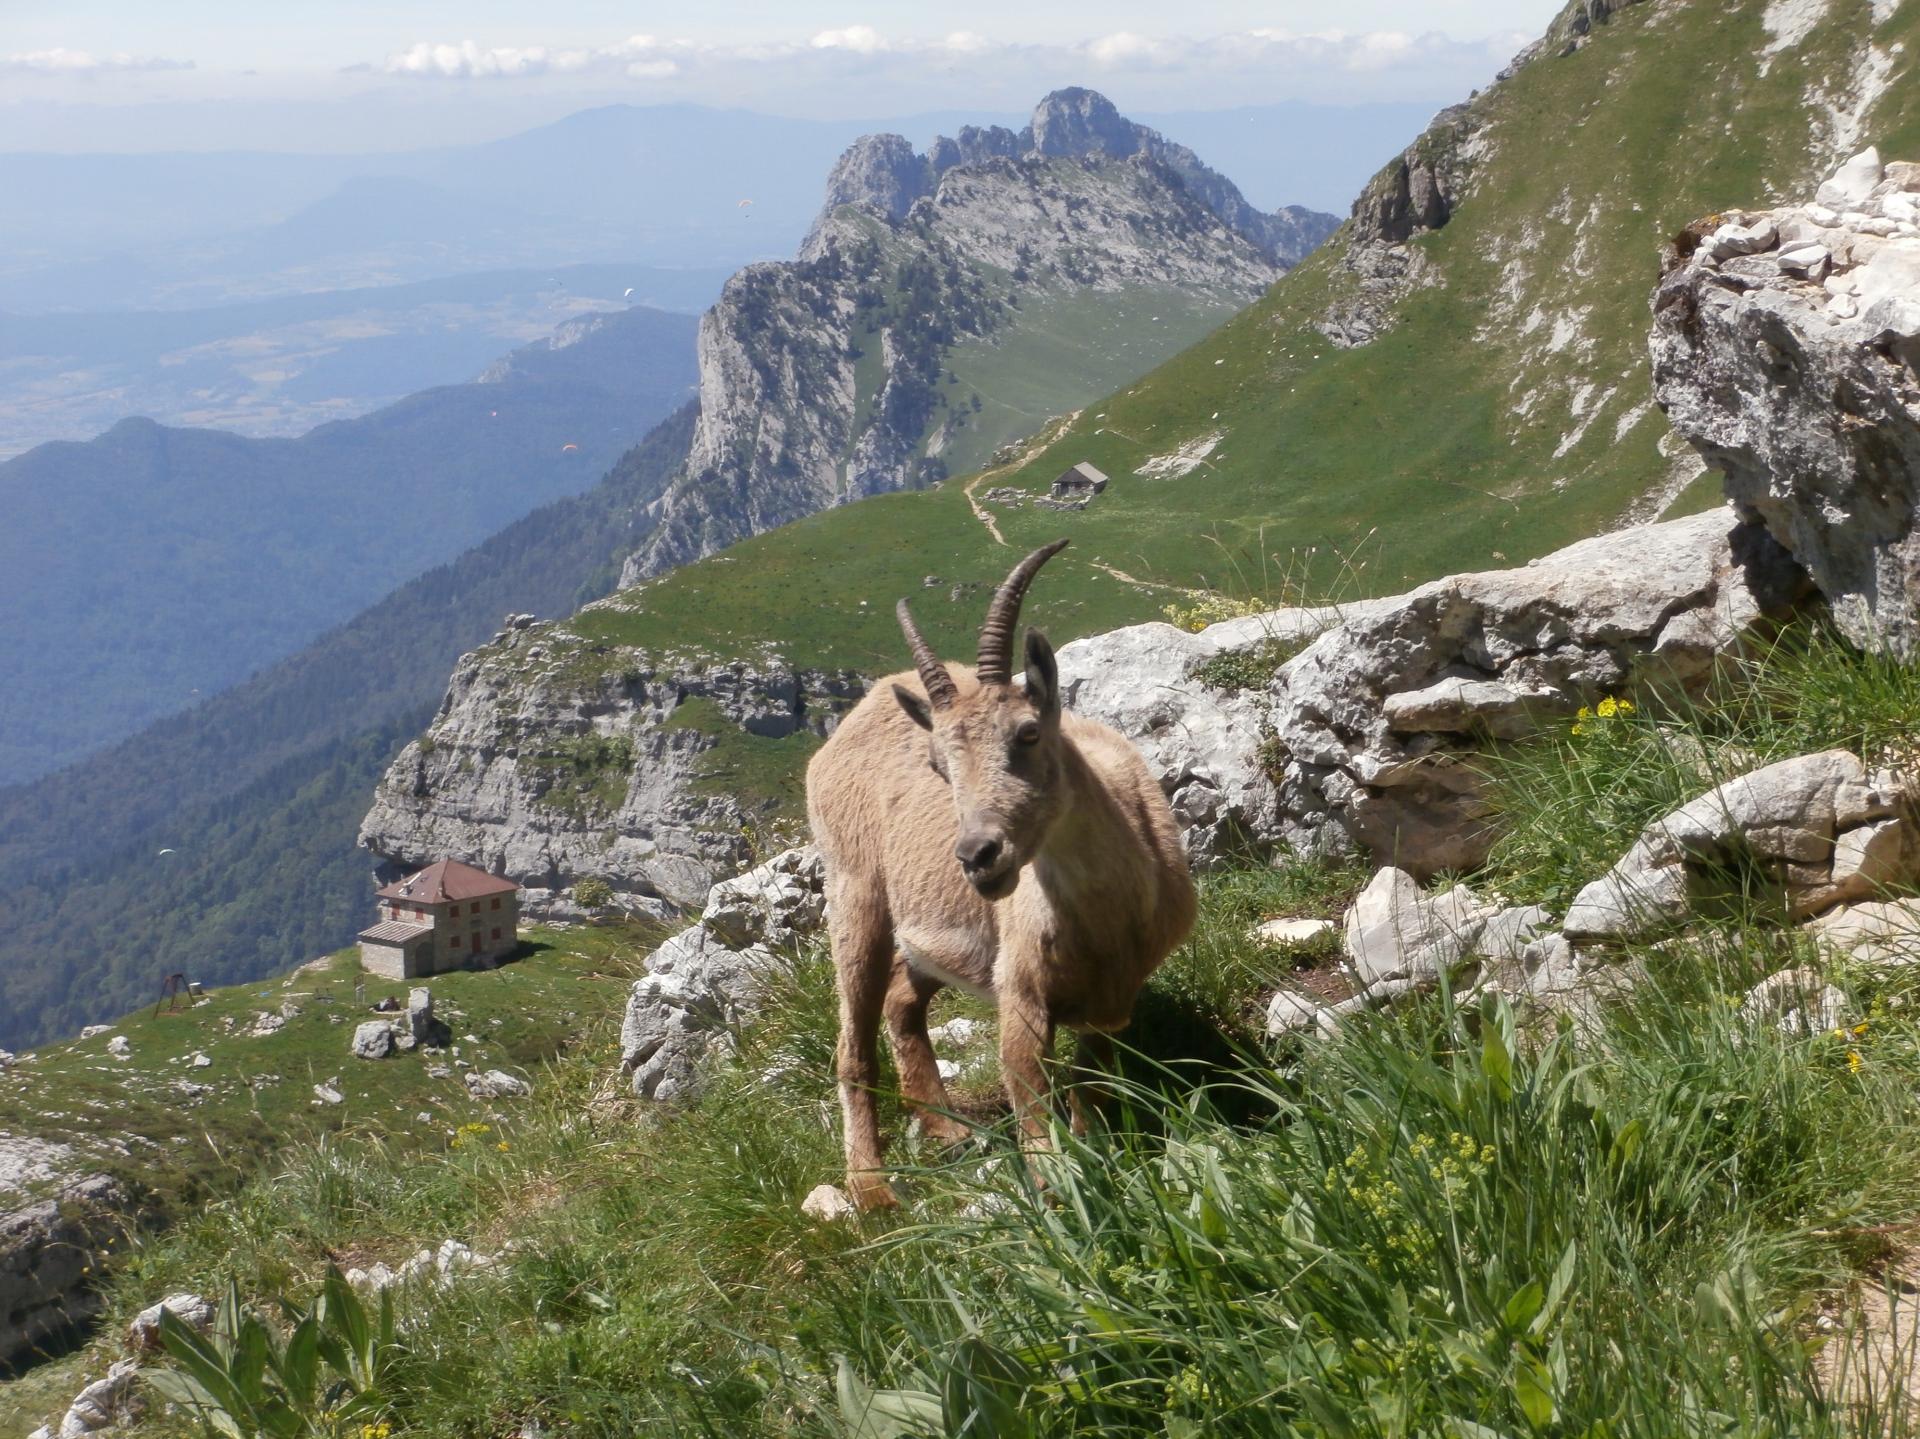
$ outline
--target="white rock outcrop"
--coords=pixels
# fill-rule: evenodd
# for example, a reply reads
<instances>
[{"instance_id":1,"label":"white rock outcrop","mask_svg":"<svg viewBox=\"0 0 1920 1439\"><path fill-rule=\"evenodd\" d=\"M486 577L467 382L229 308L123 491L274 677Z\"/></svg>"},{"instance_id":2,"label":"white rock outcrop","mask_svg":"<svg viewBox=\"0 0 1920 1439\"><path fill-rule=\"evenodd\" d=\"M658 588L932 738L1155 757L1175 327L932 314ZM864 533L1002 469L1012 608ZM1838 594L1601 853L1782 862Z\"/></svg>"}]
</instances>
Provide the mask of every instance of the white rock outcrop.
<instances>
[{"instance_id":1,"label":"white rock outcrop","mask_svg":"<svg viewBox=\"0 0 1920 1439\"><path fill-rule=\"evenodd\" d=\"M171 1313L179 1322L203 1333L210 1329L216 1316L215 1304L200 1296L187 1291L170 1295L140 1311L130 1323L126 1335L127 1345L137 1353L155 1353L162 1347L160 1324L163 1314Z\"/></svg>"},{"instance_id":2,"label":"white rock outcrop","mask_svg":"<svg viewBox=\"0 0 1920 1439\"><path fill-rule=\"evenodd\" d=\"M1839 626L1858 644L1884 644L1903 656L1920 650L1920 306L1920 164L1886 164L1872 149L1852 158L1818 190L1817 203L1727 216L1690 251L1675 249L1656 294L1652 351L1656 394L1673 427L1725 476L1727 492L1742 512L1758 518L1806 569L1830 603Z\"/></svg>"},{"instance_id":3,"label":"white rock outcrop","mask_svg":"<svg viewBox=\"0 0 1920 1439\"><path fill-rule=\"evenodd\" d=\"M562 626L544 624L508 631L496 643L461 658L433 724L388 768L362 825L359 842L393 866L416 866L448 854L460 854L522 885L522 913L535 918L582 918L569 892L583 876L606 880L616 908L663 918L698 905L715 882L742 869L751 856L742 834L759 815L754 801L701 782L721 725L764 739L827 732L836 716L865 693L865 681L851 672L805 671L776 661L711 663L586 642Z\"/></svg>"},{"instance_id":4,"label":"white rock outcrop","mask_svg":"<svg viewBox=\"0 0 1920 1439\"><path fill-rule=\"evenodd\" d=\"M1773 902L1785 916L1804 918L1847 901L1869 900L1885 887L1920 879L1920 834L1916 830L1914 798L1891 773L1870 774L1855 754L1836 750L1784 760L1726 782L1652 824L1608 873L1585 887L1570 906L1562 929L1572 941L1624 943L1645 939L1678 927L1696 913L1739 902Z\"/></svg>"},{"instance_id":5,"label":"white rock outcrop","mask_svg":"<svg viewBox=\"0 0 1920 1439\"><path fill-rule=\"evenodd\" d=\"M1244 847L1288 846L1310 852L1358 848L1417 877L1478 865L1491 841L1480 761L1489 747L1572 717L1580 706L1647 684L1695 691L1769 620L1792 609L1805 578L1763 530L1718 511L1585 540L1520 568L1452 576L1399 596L1327 610L1287 610L1225 622L1192 636L1165 624L1137 626L1074 642L1058 652L1064 697L1074 711L1111 724L1134 740L1159 776L1199 863ZM1214 688L1200 681L1195 670L1226 653L1286 657L1266 685Z\"/></svg>"},{"instance_id":6,"label":"white rock outcrop","mask_svg":"<svg viewBox=\"0 0 1920 1439\"><path fill-rule=\"evenodd\" d=\"M783 955L818 931L824 914L823 869L818 853L809 848L788 851L735 879L713 887L702 920L660 945L645 961L649 973L632 985L621 1030L622 1063L637 1097L663 1102L686 1101L698 1096L703 1066L715 1051L726 1047L732 1029L757 1012L767 986L783 971Z\"/></svg>"}]
</instances>

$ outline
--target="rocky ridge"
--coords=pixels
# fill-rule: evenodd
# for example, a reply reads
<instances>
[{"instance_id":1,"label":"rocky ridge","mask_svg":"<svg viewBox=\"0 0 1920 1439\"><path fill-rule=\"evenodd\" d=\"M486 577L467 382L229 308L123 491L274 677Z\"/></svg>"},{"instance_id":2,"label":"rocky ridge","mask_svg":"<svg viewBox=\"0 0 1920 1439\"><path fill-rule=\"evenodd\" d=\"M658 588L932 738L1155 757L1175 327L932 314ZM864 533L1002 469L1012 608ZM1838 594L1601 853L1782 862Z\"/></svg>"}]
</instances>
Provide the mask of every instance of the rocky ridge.
<instances>
[{"instance_id":1,"label":"rocky ridge","mask_svg":"<svg viewBox=\"0 0 1920 1439\"><path fill-rule=\"evenodd\" d=\"M823 211L800 254L807 259L824 252L826 220L843 205L858 205L897 221L906 219L916 201L936 196L943 177L952 169L993 159L1013 160L1028 156L1129 158L1142 155L1173 171L1207 208L1283 267L1297 263L1338 227L1337 217L1293 205L1268 214L1254 208L1231 181L1204 163L1194 151L1124 117L1105 96L1080 86L1051 92L1036 105L1028 125L1018 133L1002 126L963 126L955 137L937 137L921 155L901 135L885 134L863 137L847 150L830 174Z\"/></svg>"},{"instance_id":2,"label":"rocky ridge","mask_svg":"<svg viewBox=\"0 0 1920 1439\"><path fill-rule=\"evenodd\" d=\"M700 417L684 474L655 506L656 532L626 560L620 583L630 585L807 514L869 495L934 483L947 473L946 455L978 421L978 398L951 387L947 358L957 343L998 341L1041 318L1049 305L1084 306L1104 296L1152 293L1221 317L1254 299L1288 264L1274 247L1318 239L1320 224L1309 212L1260 217L1232 185L1185 151L1122 119L1102 96L1071 90L1043 100L1027 132L969 129L919 155L899 136L867 136L847 151L828 180L827 204L796 261L753 265L735 275L699 329Z\"/></svg>"},{"instance_id":3,"label":"rocky ridge","mask_svg":"<svg viewBox=\"0 0 1920 1439\"><path fill-rule=\"evenodd\" d=\"M622 647L585 645L559 627L521 618L490 646L463 657L433 723L394 762L378 787L359 839L398 872L451 853L520 882L524 912L534 916L575 916L570 886L588 875L608 881L616 907L663 915L700 902L715 881L738 870L751 853L751 829L766 817L753 798L702 783L705 764L717 742L712 730L689 722L690 704L741 736L775 740L824 733L834 716L864 692L864 681L851 673L806 671L779 661L713 664Z\"/></svg>"}]
</instances>

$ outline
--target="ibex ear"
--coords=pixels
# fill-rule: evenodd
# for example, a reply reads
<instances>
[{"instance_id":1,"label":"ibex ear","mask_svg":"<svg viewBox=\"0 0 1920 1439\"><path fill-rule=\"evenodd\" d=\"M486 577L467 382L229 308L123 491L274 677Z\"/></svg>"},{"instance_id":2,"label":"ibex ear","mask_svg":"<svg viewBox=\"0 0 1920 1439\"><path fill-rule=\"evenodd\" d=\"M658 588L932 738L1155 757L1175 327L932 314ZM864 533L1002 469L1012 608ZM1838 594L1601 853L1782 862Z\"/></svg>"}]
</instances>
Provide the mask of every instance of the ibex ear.
<instances>
[{"instance_id":1,"label":"ibex ear","mask_svg":"<svg viewBox=\"0 0 1920 1439\"><path fill-rule=\"evenodd\" d=\"M931 709L926 699L901 685L896 684L892 686L893 694L899 704L913 722L923 729L932 731Z\"/></svg>"},{"instance_id":2,"label":"ibex ear","mask_svg":"<svg viewBox=\"0 0 1920 1439\"><path fill-rule=\"evenodd\" d=\"M1027 697L1046 715L1056 714L1061 710L1057 666L1054 650L1045 635L1037 630L1029 629L1026 636L1026 659L1025 676Z\"/></svg>"}]
</instances>

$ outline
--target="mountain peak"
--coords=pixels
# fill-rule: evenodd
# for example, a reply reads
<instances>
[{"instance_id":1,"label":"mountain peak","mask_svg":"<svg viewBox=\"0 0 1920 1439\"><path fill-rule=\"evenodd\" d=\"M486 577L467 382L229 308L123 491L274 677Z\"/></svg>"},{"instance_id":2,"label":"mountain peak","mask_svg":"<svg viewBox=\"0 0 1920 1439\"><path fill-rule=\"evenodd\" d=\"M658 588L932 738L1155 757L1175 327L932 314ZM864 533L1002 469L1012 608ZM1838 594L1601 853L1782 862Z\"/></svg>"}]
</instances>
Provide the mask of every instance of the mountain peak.
<instances>
[{"instance_id":1,"label":"mountain peak","mask_svg":"<svg viewBox=\"0 0 1920 1439\"><path fill-rule=\"evenodd\" d=\"M1048 93L1034 108L1030 127L1032 152L1044 155L1059 156L1102 154L1118 158L1129 156L1146 147L1147 138L1158 139L1157 134L1124 118L1106 96L1085 87L1069 87Z\"/></svg>"},{"instance_id":2,"label":"mountain peak","mask_svg":"<svg viewBox=\"0 0 1920 1439\"><path fill-rule=\"evenodd\" d=\"M822 212L802 249L802 257L816 257L824 244L824 220L842 206L859 205L898 223L918 200L933 195L950 171L996 159L1075 158L1128 159L1142 155L1174 172L1207 209L1281 265L1294 264L1336 228L1338 219L1291 206L1274 216L1255 210L1231 181L1203 163L1190 149L1124 117L1104 94L1076 85L1052 91L1035 104L1030 124L1018 133L1001 126L962 128L955 137L936 137L923 156L897 133L861 136L840 156L829 177Z\"/></svg>"}]
</instances>

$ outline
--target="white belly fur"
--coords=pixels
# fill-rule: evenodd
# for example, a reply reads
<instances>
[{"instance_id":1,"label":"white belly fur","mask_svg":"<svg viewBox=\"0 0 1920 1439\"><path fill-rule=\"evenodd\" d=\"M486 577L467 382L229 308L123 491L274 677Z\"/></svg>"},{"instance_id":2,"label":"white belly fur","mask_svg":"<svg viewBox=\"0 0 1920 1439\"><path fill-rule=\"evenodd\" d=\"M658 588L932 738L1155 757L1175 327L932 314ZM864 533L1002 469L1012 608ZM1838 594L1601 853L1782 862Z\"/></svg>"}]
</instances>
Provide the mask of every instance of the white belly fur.
<instances>
[{"instance_id":1,"label":"white belly fur","mask_svg":"<svg viewBox=\"0 0 1920 1439\"><path fill-rule=\"evenodd\" d=\"M982 936L971 930L948 930L911 935L895 934L896 944L908 965L921 974L984 999L993 999L991 990L961 976L955 970L965 967L992 972L992 953L983 951Z\"/></svg>"}]
</instances>

